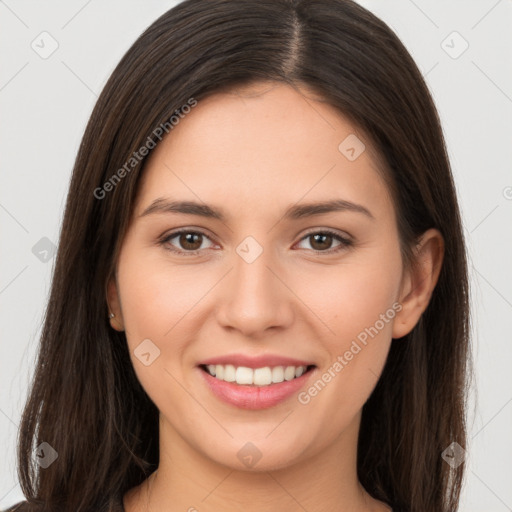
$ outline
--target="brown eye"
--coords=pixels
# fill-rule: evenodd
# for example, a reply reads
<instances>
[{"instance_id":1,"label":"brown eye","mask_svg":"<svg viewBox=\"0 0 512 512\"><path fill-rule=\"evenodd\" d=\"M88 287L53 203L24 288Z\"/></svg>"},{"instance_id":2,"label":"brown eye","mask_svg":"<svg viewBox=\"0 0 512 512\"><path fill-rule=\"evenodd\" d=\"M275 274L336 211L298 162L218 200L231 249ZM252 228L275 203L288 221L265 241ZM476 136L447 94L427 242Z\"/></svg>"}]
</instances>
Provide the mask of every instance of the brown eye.
<instances>
[{"instance_id":1,"label":"brown eye","mask_svg":"<svg viewBox=\"0 0 512 512\"><path fill-rule=\"evenodd\" d=\"M191 250L193 251L199 249L201 245L202 239L202 234L194 233L190 233L185 233L178 235L178 238L180 246L181 247L187 250Z\"/></svg>"},{"instance_id":2,"label":"brown eye","mask_svg":"<svg viewBox=\"0 0 512 512\"><path fill-rule=\"evenodd\" d=\"M344 237L337 233L329 231L317 231L306 235L301 241L302 242L306 240L308 241L312 250L318 252L331 253L340 251L352 245L354 243L349 239ZM338 242L334 247L333 244L334 241Z\"/></svg>"},{"instance_id":3,"label":"brown eye","mask_svg":"<svg viewBox=\"0 0 512 512\"><path fill-rule=\"evenodd\" d=\"M333 240L333 236L328 234L315 234L308 237L314 241L310 243L314 250L322 250L329 249L332 244Z\"/></svg>"},{"instance_id":4,"label":"brown eye","mask_svg":"<svg viewBox=\"0 0 512 512\"><path fill-rule=\"evenodd\" d=\"M173 252L181 254L196 254L205 247L201 247L204 241L209 239L206 235L200 232L186 230L182 230L170 234L161 239L159 243L167 249ZM205 248L210 248L210 246Z\"/></svg>"}]
</instances>

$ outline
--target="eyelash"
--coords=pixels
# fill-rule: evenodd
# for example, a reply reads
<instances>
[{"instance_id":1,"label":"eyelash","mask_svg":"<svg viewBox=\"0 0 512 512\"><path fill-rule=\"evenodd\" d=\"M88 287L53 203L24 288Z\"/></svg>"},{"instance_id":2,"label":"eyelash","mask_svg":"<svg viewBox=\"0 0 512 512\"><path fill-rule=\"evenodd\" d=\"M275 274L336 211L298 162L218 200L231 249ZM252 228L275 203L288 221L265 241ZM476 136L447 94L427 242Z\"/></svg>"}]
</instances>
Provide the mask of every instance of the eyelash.
<instances>
[{"instance_id":1,"label":"eyelash","mask_svg":"<svg viewBox=\"0 0 512 512\"><path fill-rule=\"evenodd\" d=\"M177 249L169 245L169 241L182 234L192 234L204 236L209 239L208 235L204 232L187 229L182 229L166 235L158 241L158 244L165 247L165 249L177 254L189 256L197 255L203 249L199 249L194 251L188 251ZM300 241L300 242L316 234L329 235L340 242L340 245L335 248L328 249L323 251L312 249L311 250L318 254L331 254L339 252L353 245L353 241L342 236L338 233L328 229L323 230L313 231L306 234Z\"/></svg>"}]
</instances>

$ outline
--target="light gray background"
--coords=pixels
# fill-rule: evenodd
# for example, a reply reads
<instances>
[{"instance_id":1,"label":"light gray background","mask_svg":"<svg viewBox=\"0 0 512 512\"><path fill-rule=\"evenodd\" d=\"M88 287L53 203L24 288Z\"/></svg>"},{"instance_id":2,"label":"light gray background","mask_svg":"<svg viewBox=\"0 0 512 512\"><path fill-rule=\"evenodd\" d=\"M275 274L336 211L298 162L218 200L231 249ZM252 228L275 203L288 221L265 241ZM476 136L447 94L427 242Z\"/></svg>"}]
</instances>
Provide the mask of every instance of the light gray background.
<instances>
[{"instance_id":1,"label":"light gray background","mask_svg":"<svg viewBox=\"0 0 512 512\"><path fill-rule=\"evenodd\" d=\"M45 253L31 250L44 237L57 244L68 184L78 145L96 98L119 59L144 29L177 2L156 0L150 2L118 0L32 1L0 0L0 99L2 122L0 126L1 156L0 220L2 231L0 278L0 330L2 334L0 385L0 505L2 509L23 499L16 477L15 448L17 428L34 362L55 258L43 261ZM508 0L453 1L401 0L360 0L362 4L388 23L404 42L427 79L443 123L462 209L470 259L476 376L469 417L470 449L466 455L469 463L461 510L471 512L503 512L512 509L512 371L512 346L510 333L512 309L512 167L512 2ZM39 35L46 30L58 44L58 49L45 60L30 45L51 49L51 39ZM466 42L470 46L459 56Z\"/></svg>"}]
</instances>

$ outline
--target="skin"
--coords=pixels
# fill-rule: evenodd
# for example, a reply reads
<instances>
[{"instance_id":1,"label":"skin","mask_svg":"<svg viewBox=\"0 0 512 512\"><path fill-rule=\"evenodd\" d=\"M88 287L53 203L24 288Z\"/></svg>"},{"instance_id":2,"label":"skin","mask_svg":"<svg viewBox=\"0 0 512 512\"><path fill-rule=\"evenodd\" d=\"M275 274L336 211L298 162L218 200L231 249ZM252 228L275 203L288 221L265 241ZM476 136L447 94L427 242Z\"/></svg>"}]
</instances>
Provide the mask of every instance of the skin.
<instances>
[{"instance_id":1,"label":"skin","mask_svg":"<svg viewBox=\"0 0 512 512\"><path fill-rule=\"evenodd\" d=\"M390 507L372 498L359 483L356 470L357 441L362 408L374 388L385 364L392 338L401 338L412 330L426 308L438 278L444 247L441 234L433 228L425 233L417 247L418 267L407 271L401 258L394 206L368 140L330 105L317 100L309 89L263 82L228 93L217 94L201 101L151 153L139 190L132 219L118 258L115 277L109 282L107 299L113 313L112 328L125 331L132 361L138 380L160 411L160 462L158 470L124 496L125 511L305 511L389 511ZM360 332L372 325L396 303L402 307L307 405L300 403L295 395L274 407L254 411L241 409L218 400L205 385L197 365L207 358L236 352L253 355L274 353L315 362L315 376L309 379L308 388L347 350ZM196 201L222 208L226 221L181 213L140 214L158 197ZM340 198L365 206L374 218L355 211L338 211L292 220L282 218L287 206ZM354 133L367 147L353 162L338 150L339 143ZM133 353L143 339L151 339L161 354L147 367ZM238 255L236 248L251 235L264 250L251 264ZM246 467L236 455L250 441L262 455L254 467ZM205 233L191 242L176 235L161 246L157 241L180 227ZM335 238L317 241L312 235L328 228L353 241L353 245L345 247ZM175 254L171 249L199 250L199 254Z\"/></svg>"}]
</instances>

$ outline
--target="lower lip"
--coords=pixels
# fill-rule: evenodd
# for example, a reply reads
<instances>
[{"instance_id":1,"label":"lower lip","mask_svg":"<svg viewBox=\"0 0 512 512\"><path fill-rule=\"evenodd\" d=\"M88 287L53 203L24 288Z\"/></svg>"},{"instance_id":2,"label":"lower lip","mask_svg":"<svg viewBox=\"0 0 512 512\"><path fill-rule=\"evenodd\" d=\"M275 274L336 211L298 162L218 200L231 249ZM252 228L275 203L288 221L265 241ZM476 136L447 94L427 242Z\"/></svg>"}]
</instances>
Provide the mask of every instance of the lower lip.
<instances>
[{"instance_id":1,"label":"lower lip","mask_svg":"<svg viewBox=\"0 0 512 512\"><path fill-rule=\"evenodd\" d=\"M314 367L299 377L292 380L265 386L258 386L240 385L232 382L228 382L215 378L206 371L199 367L198 368L210 390L219 398L225 402L240 408L253 410L269 408L282 402L301 389L314 371Z\"/></svg>"}]
</instances>

